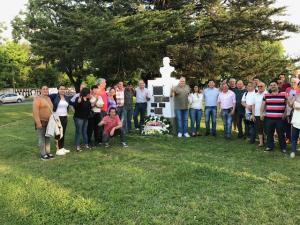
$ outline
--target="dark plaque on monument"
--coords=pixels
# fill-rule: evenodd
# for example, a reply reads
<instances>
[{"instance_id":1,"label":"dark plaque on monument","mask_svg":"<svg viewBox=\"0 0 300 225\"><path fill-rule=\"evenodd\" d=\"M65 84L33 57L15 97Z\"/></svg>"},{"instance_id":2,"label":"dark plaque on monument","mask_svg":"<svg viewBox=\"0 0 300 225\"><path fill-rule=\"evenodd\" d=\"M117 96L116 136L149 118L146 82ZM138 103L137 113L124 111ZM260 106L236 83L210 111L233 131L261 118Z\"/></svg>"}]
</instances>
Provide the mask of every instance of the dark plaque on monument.
<instances>
[{"instance_id":1,"label":"dark plaque on monument","mask_svg":"<svg viewBox=\"0 0 300 225\"><path fill-rule=\"evenodd\" d=\"M155 113L155 110L153 109L149 110L152 112L150 113Z\"/></svg>"},{"instance_id":2,"label":"dark plaque on monument","mask_svg":"<svg viewBox=\"0 0 300 225\"><path fill-rule=\"evenodd\" d=\"M157 107L157 103L151 103L151 107Z\"/></svg>"},{"instance_id":3,"label":"dark plaque on monument","mask_svg":"<svg viewBox=\"0 0 300 225\"><path fill-rule=\"evenodd\" d=\"M163 86L153 86L153 95L163 95Z\"/></svg>"},{"instance_id":4,"label":"dark plaque on monument","mask_svg":"<svg viewBox=\"0 0 300 225\"><path fill-rule=\"evenodd\" d=\"M161 108L165 108L166 107L165 103L159 103L159 107Z\"/></svg>"},{"instance_id":5,"label":"dark plaque on monument","mask_svg":"<svg viewBox=\"0 0 300 225\"><path fill-rule=\"evenodd\" d=\"M168 97L164 97L163 100L163 102L170 102L170 98Z\"/></svg>"},{"instance_id":6,"label":"dark plaque on monument","mask_svg":"<svg viewBox=\"0 0 300 225\"><path fill-rule=\"evenodd\" d=\"M154 102L157 103L163 102L164 97L162 96L155 96L154 98Z\"/></svg>"},{"instance_id":7,"label":"dark plaque on monument","mask_svg":"<svg viewBox=\"0 0 300 225\"><path fill-rule=\"evenodd\" d=\"M163 113L163 109L161 108L155 108L155 114L162 115Z\"/></svg>"}]
</instances>

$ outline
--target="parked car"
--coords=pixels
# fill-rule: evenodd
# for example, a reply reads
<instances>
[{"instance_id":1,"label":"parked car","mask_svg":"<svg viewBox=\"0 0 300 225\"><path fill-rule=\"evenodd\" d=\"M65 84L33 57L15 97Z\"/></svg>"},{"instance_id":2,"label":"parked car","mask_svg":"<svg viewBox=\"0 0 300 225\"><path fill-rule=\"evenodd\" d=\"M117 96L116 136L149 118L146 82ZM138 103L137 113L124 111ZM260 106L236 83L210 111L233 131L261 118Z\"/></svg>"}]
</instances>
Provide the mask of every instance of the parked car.
<instances>
[{"instance_id":1,"label":"parked car","mask_svg":"<svg viewBox=\"0 0 300 225\"><path fill-rule=\"evenodd\" d=\"M18 94L10 93L9 94L5 94L1 96L0 97L0 103L11 103L16 102L20 103L20 102L24 101L25 97L24 99L24 96Z\"/></svg>"}]
</instances>

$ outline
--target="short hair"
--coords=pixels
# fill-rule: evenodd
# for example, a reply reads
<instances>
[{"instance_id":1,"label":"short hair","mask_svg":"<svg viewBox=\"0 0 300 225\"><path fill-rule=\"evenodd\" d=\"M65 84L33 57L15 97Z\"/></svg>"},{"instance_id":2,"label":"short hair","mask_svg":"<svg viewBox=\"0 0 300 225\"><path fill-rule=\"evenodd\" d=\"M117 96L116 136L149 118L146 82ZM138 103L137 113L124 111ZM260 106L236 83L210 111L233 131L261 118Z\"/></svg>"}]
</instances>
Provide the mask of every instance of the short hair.
<instances>
[{"instance_id":1,"label":"short hair","mask_svg":"<svg viewBox=\"0 0 300 225\"><path fill-rule=\"evenodd\" d=\"M117 108L113 107L112 106L109 110L109 114L110 113L112 109L113 110L117 111Z\"/></svg>"},{"instance_id":2,"label":"short hair","mask_svg":"<svg viewBox=\"0 0 300 225\"><path fill-rule=\"evenodd\" d=\"M100 85L102 83L106 81L106 79L102 78L98 78L96 81L96 85Z\"/></svg>"},{"instance_id":3,"label":"short hair","mask_svg":"<svg viewBox=\"0 0 300 225\"><path fill-rule=\"evenodd\" d=\"M91 90L96 89L98 89L98 86L96 85L92 85L91 88Z\"/></svg>"},{"instance_id":4,"label":"short hair","mask_svg":"<svg viewBox=\"0 0 300 225\"><path fill-rule=\"evenodd\" d=\"M232 77L232 78L229 79L229 81L236 81L236 79Z\"/></svg>"},{"instance_id":5,"label":"short hair","mask_svg":"<svg viewBox=\"0 0 300 225\"><path fill-rule=\"evenodd\" d=\"M61 83L57 85L57 89L58 89L63 86L63 87L67 87L62 83Z\"/></svg>"},{"instance_id":6,"label":"short hair","mask_svg":"<svg viewBox=\"0 0 300 225\"><path fill-rule=\"evenodd\" d=\"M47 87L48 89L48 85L46 84L42 84L38 87L41 89L44 87Z\"/></svg>"},{"instance_id":7,"label":"short hair","mask_svg":"<svg viewBox=\"0 0 300 225\"><path fill-rule=\"evenodd\" d=\"M211 79L210 78L207 82L207 83L211 82L211 81L215 83L215 80Z\"/></svg>"},{"instance_id":8,"label":"short hair","mask_svg":"<svg viewBox=\"0 0 300 225\"><path fill-rule=\"evenodd\" d=\"M82 89L80 93L81 98L82 97L86 97L89 93L90 95L90 89L86 87Z\"/></svg>"}]
</instances>

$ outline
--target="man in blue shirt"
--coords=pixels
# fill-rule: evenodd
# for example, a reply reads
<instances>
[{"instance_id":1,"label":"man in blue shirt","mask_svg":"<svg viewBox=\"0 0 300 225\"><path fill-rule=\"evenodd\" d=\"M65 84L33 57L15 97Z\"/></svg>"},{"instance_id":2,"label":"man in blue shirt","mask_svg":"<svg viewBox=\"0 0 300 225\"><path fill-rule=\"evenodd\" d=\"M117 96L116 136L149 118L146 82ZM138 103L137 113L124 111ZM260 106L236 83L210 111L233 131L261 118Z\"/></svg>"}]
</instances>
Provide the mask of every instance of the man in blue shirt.
<instances>
[{"instance_id":1,"label":"man in blue shirt","mask_svg":"<svg viewBox=\"0 0 300 225\"><path fill-rule=\"evenodd\" d=\"M214 80L209 80L208 83L208 88L205 89L203 95L204 95L205 105L205 117L206 131L205 135L207 136L211 133L214 136L216 136L216 126L217 106L217 100L219 95L219 91L216 87L215 89L215 84ZM212 121L212 129L210 132L210 117Z\"/></svg>"}]
</instances>

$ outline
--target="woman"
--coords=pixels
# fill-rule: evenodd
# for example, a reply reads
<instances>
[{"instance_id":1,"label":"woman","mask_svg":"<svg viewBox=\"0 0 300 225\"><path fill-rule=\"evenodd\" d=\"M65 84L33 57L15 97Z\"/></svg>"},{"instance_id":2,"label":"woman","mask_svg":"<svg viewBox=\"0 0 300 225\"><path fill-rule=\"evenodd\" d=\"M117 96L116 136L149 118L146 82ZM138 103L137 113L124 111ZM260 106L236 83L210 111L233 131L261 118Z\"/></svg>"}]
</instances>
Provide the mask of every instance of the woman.
<instances>
[{"instance_id":1,"label":"woman","mask_svg":"<svg viewBox=\"0 0 300 225\"><path fill-rule=\"evenodd\" d=\"M89 149L88 140L87 130L88 124L88 119L90 115L91 108L91 104L89 100L90 96L90 89L85 87L81 90L80 95L80 96L76 98L75 103L75 109L74 118L76 130L75 141L76 149L78 152L82 151L80 147L80 139L82 135L85 146L86 149Z\"/></svg>"},{"instance_id":2,"label":"woman","mask_svg":"<svg viewBox=\"0 0 300 225\"><path fill-rule=\"evenodd\" d=\"M94 139L95 143L94 144L96 145L100 143L100 138L99 127L98 125L101 120L101 108L103 107L104 103L101 96L97 96L98 87L99 86L95 85L91 87L91 96L90 100L92 109L92 116L89 118L88 123L88 138L89 146L91 143L92 135L94 132Z\"/></svg>"},{"instance_id":3,"label":"woman","mask_svg":"<svg viewBox=\"0 0 300 225\"><path fill-rule=\"evenodd\" d=\"M35 124L35 127L38 133L38 140L40 151L40 157L42 160L46 160L50 159L54 157L50 152L50 138L45 136L48 123L53 107L51 100L48 95L49 93L48 86L44 85L40 88L41 95L34 98L33 103L33 116Z\"/></svg>"},{"instance_id":4,"label":"woman","mask_svg":"<svg viewBox=\"0 0 300 225\"><path fill-rule=\"evenodd\" d=\"M291 124L292 124L291 139L291 155L290 153L291 158L294 158L296 154L297 148L297 142L299 137L300 131L300 94L295 94L297 95L293 96L290 97L288 102L289 104L293 109Z\"/></svg>"},{"instance_id":5,"label":"woman","mask_svg":"<svg viewBox=\"0 0 300 225\"><path fill-rule=\"evenodd\" d=\"M60 139L57 138L56 141L57 148L56 155L62 156L63 155L70 152L70 151L64 148L65 134L68 121L68 110L70 103L71 99L65 95L66 88L64 84L60 84L57 86L58 94L53 94L49 96L53 104L53 111L59 118L63 128L63 137Z\"/></svg>"},{"instance_id":6,"label":"woman","mask_svg":"<svg viewBox=\"0 0 300 225\"><path fill-rule=\"evenodd\" d=\"M199 137L200 133L200 123L202 115L202 109L203 99L203 95L201 90L198 86L194 86L193 91L194 92L189 95L190 110L191 126L192 135L194 138L197 134ZM195 128L195 124L196 122L196 126Z\"/></svg>"},{"instance_id":7,"label":"woman","mask_svg":"<svg viewBox=\"0 0 300 225\"><path fill-rule=\"evenodd\" d=\"M117 108L117 104L115 99L115 95L116 93L114 88L111 88L109 92L108 93L108 107L107 112L109 112L110 108L115 107L113 108Z\"/></svg>"}]
</instances>

